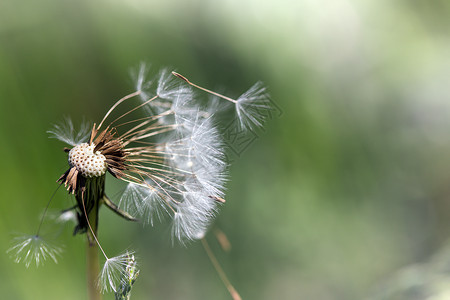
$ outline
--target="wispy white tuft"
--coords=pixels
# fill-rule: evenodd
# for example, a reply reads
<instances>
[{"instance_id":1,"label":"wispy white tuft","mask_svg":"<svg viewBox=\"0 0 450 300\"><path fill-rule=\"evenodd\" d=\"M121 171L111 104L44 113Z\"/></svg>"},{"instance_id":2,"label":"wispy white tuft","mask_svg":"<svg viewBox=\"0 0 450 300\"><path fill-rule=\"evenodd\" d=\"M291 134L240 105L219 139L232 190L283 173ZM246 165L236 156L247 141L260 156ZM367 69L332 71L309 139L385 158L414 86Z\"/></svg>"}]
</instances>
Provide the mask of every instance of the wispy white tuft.
<instances>
[{"instance_id":1,"label":"wispy white tuft","mask_svg":"<svg viewBox=\"0 0 450 300\"><path fill-rule=\"evenodd\" d=\"M207 169L214 168L224 169L225 165L223 149L224 148L221 137L217 129L212 124L212 118L202 120L198 118L192 126L192 130L191 135L186 138L187 139L186 143L189 149L189 155L193 156L197 162Z\"/></svg>"},{"instance_id":2,"label":"wispy white tuft","mask_svg":"<svg viewBox=\"0 0 450 300\"><path fill-rule=\"evenodd\" d=\"M47 211L44 216L44 212L41 216L41 218L45 217L46 216L50 219L51 219L55 222L61 224L72 222L77 224L78 222L76 211L73 209L69 209L71 210L59 211Z\"/></svg>"},{"instance_id":3,"label":"wispy white tuft","mask_svg":"<svg viewBox=\"0 0 450 300\"><path fill-rule=\"evenodd\" d=\"M148 66L143 62L142 61L137 69L132 69L130 73L135 83L135 87L137 91L145 92L147 90L151 87L151 81L147 81L147 77L148 73L150 67ZM145 100L145 97L143 97L143 100Z\"/></svg>"},{"instance_id":4,"label":"wispy white tuft","mask_svg":"<svg viewBox=\"0 0 450 300\"><path fill-rule=\"evenodd\" d=\"M200 190L209 196L216 197L224 197L224 184L226 180L226 175L225 171L221 171L212 169L207 169L203 167L193 169L192 174L186 183L186 186L192 189Z\"/></svg>"},{"instance_id":5,"label":"wispy white tuft","mask_svg":"<svg viewBox=\"0 0 450 300\"><path fill-rule=\"evenodd\" d=\"M141 91L146 89L147 87L148 81L147 83L146 78L149 68L144 62L141 62L138 69L136 70L132 70L131 73L135 81L135 84L136 90Z\"/></svg>"},{"instance_id":6,"label":"wispy white tuft","mask_svg":"<svg viewBox=\"0 0 450 300\"><path fill-rule=\"evenodd\" d=\"M160 99L166 99L174 101L180 98L184 98L184 99L192 97L192 93L191 89L171 74L173 73L167 69L162 69L157 77L157 86L156 93Z\"/></svg>"},{"instance_id":7,"label":"wispy white tuft","mask_svg":"<svg viewBox=\"0 0 450 300\"><path fill-rule=\"evenodd\" d=\"M240 126L245 129L251 129L255 127L262 127L267 116L271 107L269 96L262 82L257 82L247 91L240 96L236 101L236 106L235 104L236 111L239 121Z\"/></svg>"},{"instance_id":8,"label":"wispy white tuft","mask_svg":"<svg viewBox=\"0 0 450 300\"><path fill-rule=\"evenodd\" d=\"M100 288L102 292L108 291L112 291L117 292L125 280L126 281L130 276L130 265L133 265L134 268L132 268L133 272L137 272L136 265L133 252L128 252L115 257L109 258L105 261L104 265L100 274L98 283Z\"/></svg>"},{"instance_id":9,"label":"wispy white tuft","mask_svg":"<svg viewBox=\"0 0 450 300\"><path fill-rule=\"evenodd\" d=\"M51 130L47 131L51 138L55 138L69 145L74 146L82 143L87 141L89 137L91 128L89 123L83 122L80 126L79 130L75 130L74 126L70 118L65 118L65 120L59 124L55 124Z\"/></svg>"},{"instance_id":10,"label":"wispy white tuft","mask_svg":"<svg viewBox=\"0 0 450 300\"><path fill-rule=\"evenodd\" d=\"M131 214L141 216L153 224L156 215L160 220L162 215L174 215L172 231L174 237L182 242L197 239L204 235L216 211L218 203L217 198L223 197L224 193L225 172L226 166L220 134L213 125L211 118L202 118L197 112L184 120L184 129L173 135L172 140L168 141L159 153L164 160L163 164L152 165L152 172L146 173L145 184L130 183L122 195L119 206Z\"/></svg>"},{"instance_id":11,"label":"wispy white tuft","mask_svg":"<svg viewBox=\"0 0 450 300\"><path fill-rule=\"evenodd\" d=\"M222 171L226 165L224 158L223 146L222 139L216 128L212 124L211 118L205 119L200 118L197 112L196 119L193 120L185 119L183 123L184 125L184 131L180 131L180 138L166 144L169 163L174 164L178 168L189 172L194 168L198 168L202 167L208 169L214 169L218 171Z\"/></svg>"},{"instance_id":12,"label":"wispy white tuft","mask_svg":"<svg viewBox=\"0 0 450 300\"><path fill-rule=\"evenodd\" d=\"M153 186L148 183L146 185L134 183L129 183L122 195L119 202L119 207L123 209L133 216L137 217L145 222L149 223L153 226L155 219L161 220L165 214L168 214L167 205L164 199Z\"/></svg>"},{"instance_id":13,"label":"wispy white tuft","mask_svg":"<svg viewBox=\"0 0 450 300\"><path fill-rule=\"evenodd\" d=\"M186 240L194 240L203 237L209 225L216 214L219 202L216 199L216 197L223 197L223 188L224 176L221 172L215 173L210 173L204 168L200 168L193 171L189 177L184 183L185 190L182 194L182 197L179 204L175 207L176 211L174 215L172 230L173 236L182 242Z\"/></svg>"},{"instance_id":14,"label":"wispy white tuft","mask_svg":"<svg viewBox=\"0 0 450 300\"><path fill-rule=\"evenodd\" d=\"M75 211L73 210L69 210L62 212L56 219L56 221L59 223L66 223L70 222L77 223L78 221L77 215Z\"/></svg>"},{"instance_id":15,"label":"wispy white tuft","mask_svg":"<svg viewBox=\"0 0 450 300\"><path fill-rule=\"evenodd\" d=\"M130 73L133 80L135 84L136 91L140 91L139 98L144 102L150 99L152 96L150 93L153 83L152 81L147 79L150 67L145 63L143 62L142 61L137 69L131 69ZM150 112L154 112L150 110L148 106L147 109Z\"/></svg>"},{"instance_id":16,"label":"wispy white tuft","mask_svg":"<svg viewBox=\"0 0 450 300\"><path fill-rule=\"evenodd\" d=\"M207 104L202 108L204 111L204 117L207 118L217 114L218 112L222 112L227 111L229 110L232 104L231 102L227 101L225 101L219 97L215 95L209 95Z\"/></svg>"},{"instance_id":17,"label":"wispy white tuft","mask_svg":"<svg viewBox=\"0 0 450 300\"><path fill-rule=\"evenodd\" d=\"M38 266L42 264L46 260L49 258L53 260L57 264L57 256L62 252L61 248L54 246L43 240L42 236L34 235L29 235L25 236L17 237L14 240L14 245L6 251L11 254L14 259L15 263L24 263L27 268L34 263Z\"/></svg>"},{"instance_id":18,"label":"wispy white tuft","mask_svg":"<svg viewBox=\"0 0 450 300\"><path fill-rule=\"evenodd\" d=\"M134 255L130 254L128 259L128 263L125 271L126 275L122 280L120 286L116 292L115 291L115 296L116 300L129 300L132 287L134 284L139 274L139 272Z\"/></svg>"},{"instance_id":19,"label":"wispy white tuft","mask_svg":"<svg viewBox=\"0 0 450 300\"><path fill-rule=\"evenodd\" d=\"M192 89L175 78L168 69L162 69L155 77L150 80L148 78L149 68L143 63L141 63L139 68L133 71L132 74L136 89L141 92L140 97L141 101L145 102L157 95L157 98L149 102L145 107L148 112L154 115L165 114L158 120L162 123L167 124L173 121L174 116L182 116L192 110L192 106L187 104L193 99Z\"/></svg>"},{"instance_id":20,"label":"wispy white tuft","mask_svg":"<svg viewBox=\"0 0 450 300\"><path fill-rule=\"evenodd\" d=\"M210 199L206 199L206 197L203 193L191 192L187 192L184 198L184 202L179 205L175 214L174 215L172 231L173 236L182 242L189 240L194 240L204 235L214 215L214 211L208 203L210 203L215 200Z\"/></svg>"}]
</instances>

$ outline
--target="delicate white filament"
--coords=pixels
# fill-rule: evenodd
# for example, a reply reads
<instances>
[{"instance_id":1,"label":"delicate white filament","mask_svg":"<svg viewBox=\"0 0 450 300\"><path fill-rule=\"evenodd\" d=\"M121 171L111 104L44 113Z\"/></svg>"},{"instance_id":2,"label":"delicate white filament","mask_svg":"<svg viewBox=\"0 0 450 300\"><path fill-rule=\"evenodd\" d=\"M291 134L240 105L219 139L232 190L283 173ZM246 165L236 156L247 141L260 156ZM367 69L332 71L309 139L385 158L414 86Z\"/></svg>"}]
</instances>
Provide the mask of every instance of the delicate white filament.
<instances>
[{"instance_id":1,"label":"delicate white filament","mask_svg":"<svg viewBox=\"0 0 450 300\"><path fill-rule=\"evenodd\" d=\"M120 207L132 215L137 217L144 221L150 223L153 227L155 219L161 220L166 215L168 215L168 209L165 201L163 195L159 194L156 188L155 188L149 183L144 184L130 183L127 186L120 199L119 206Z\"/></svg>"},{"instance_id":2,"label":"delicate white filament","mask_svg":"<svg viewBox=\"0 0 450 300\"><path fill-rule=\"evenodd\" d=\"M79 130L75 130L74 126L70 118L65 118L65 120L59 124L55 124L51 130L47 131L50 135L51 138L55 138L69 145L74 146L83 142L86 142L89 137L90 131L90 126L87 122L83 122L80 127Z\"/></svg>"},{"instance_id":3,"label":"delicate white filament","mask_svg":"<svg viewBox=\"0 0 450 300\"><path fill-rule=\"evenodd\" d=\"M14 240L14 245L6 251L13 256L15 262L18 263L23 262L27 268L34 262L36 266L42 265L44 261L50 258L57 264L57 256L62 252L61 248L52 245L45 241L41 236L35 235L29 235L25 236L17 237Z\"/></svg>"},{"instance_id":4,"label":"delicate white filament","mask_svg":"<svg viewBox=\"0 0 450 300\"><path fill-rule=\"evenodd\" d=\"M128 272L130 264L134 263L134 257L132 252L127 252L115 257L108 258L105 262L102 269L100 274L98 283L100 288L102 292L108 291L112 291L117 292L120 286L129 276Z\"/></svg>"},{"instance_id":5,"label":"delicate white filament","mask_svg":"<svg viewBox=\"0 0 450 300\"><path fill-rule=\"evenodd\" d=\"M256 127L262 127L271 107L270 100L265 87L263 86L262 82L257 82L247 91L240 96L237 100L236 107L236 111L239 121L240 126L245 129L250 129Z\"/></svg>"}]
</instances>

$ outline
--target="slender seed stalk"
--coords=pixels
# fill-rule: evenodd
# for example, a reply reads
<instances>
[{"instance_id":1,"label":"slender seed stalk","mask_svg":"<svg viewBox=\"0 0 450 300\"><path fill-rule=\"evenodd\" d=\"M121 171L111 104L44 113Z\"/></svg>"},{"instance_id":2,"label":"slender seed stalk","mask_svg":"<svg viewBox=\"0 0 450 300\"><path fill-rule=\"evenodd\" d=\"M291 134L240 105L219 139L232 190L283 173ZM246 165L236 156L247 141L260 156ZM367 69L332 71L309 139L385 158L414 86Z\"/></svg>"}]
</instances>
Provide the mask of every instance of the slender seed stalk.
<instances>
[{"instance_id":1,"label":"slender seed stalk","mask_svg":"<svg viewBox=\"0 0 450 300\"><path fill-rule=\"evenodd\" d=\"M88 299L93 300L101 300L102 296L97 283L98 276L100 272L99 253L98 254L99 245L97 241L99 207L104 196L105 184L105 177L104 175L100 177L86 178L86 187L84 191L77 192L76 199L83 211L82 211L86 218L87 226L86 230L87 238L87 247L86 251L87 263L87 277Z\"/></svg>"},{"instance_id":2,"label":"slender seed stalk","mask_svg":"<svg viewBox=\"0 0 450 300\"><path fill-rule=\"evenodd\" d=\"M204 91L211 94L226 100L236 104L238 101L229 97L226 96L210 90L200 86L190 81L184 76L176 72L172 71L172 74L177 77L183 80L190 85L196 88Z\"/></svg>"},{"instance_id":3,"label":"slender seed stalk","mask_svg":"<svg viewBox=\"0 0 450 300\"><path fill-rule=\"evenodd\" d=\"M233 300L242 300L241 296L239 294L236 290L231 283L223 270L214 254L211 249L205 238L202 238L201 241L204 248L209 258L215 269L225 286L228 290Z\"/></svg>"}]
</instances>

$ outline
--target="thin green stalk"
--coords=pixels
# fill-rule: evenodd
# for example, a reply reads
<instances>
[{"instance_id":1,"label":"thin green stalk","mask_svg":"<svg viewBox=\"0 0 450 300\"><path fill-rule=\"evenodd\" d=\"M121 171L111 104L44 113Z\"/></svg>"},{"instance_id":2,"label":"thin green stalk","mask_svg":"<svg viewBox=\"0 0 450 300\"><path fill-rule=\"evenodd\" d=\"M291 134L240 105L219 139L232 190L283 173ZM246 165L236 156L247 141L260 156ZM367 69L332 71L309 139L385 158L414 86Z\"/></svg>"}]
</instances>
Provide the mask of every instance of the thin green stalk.
<instances>
[{"instance_id":1,"label":"thin green stalk","mask_svg":"<svg viewBox=\"0 0 450 300\"><path fill-rule=\"evenodd\" d=\"M88 237L86 253L87 257L87 281L88 295L88 299L93 300L101 300L102 296L98 287L97 282L98 275L100 271L100 268L98 252L98 245L90 243ZM87 234L90 235L90 233ZM92 238L94 237L89 237Z\"/></svg>"},{"instance_id":2,"label":"thin green stalk","mask_svg":"<svg viewBox=\"0 0 450 300\"><path fill-rule=\"evenodd\" d=\"M98 278L100 271L99 255L98 250L100 246L97 240L99 207L104 196L105 176L101 177L88 179L86 183L86 189L76 195L77 201L80 205L86 218L88 228L86 229L87 241L86 258L87 266L87 278L88 300L102 300L102 295L98 285Z\"/></svg>"}]
</instances>

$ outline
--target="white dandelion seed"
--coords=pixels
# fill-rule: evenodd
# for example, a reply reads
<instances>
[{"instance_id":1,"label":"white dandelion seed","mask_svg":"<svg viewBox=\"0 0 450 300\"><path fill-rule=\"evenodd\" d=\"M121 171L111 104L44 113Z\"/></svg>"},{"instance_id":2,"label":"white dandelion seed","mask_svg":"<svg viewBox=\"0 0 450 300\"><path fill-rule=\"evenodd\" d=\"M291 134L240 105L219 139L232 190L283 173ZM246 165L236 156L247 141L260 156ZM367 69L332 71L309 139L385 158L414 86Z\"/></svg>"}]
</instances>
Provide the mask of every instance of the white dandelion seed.
<instances>
[{"instance_id":1,"label":"white dandelion seed","mask_svg":"<svg viewBox=\"0 0 450 300\"><path fill-rule=\"evenodd\" d=\"M177 211L174 215L173 221L172 232L173 236L179 240L180 240L184 245L185 241L190 241L195 240L203 236L207 229L211 221L214 216L213 211L204 210L197 204L187 200L178 206ZM200 197L204 197L203 195Z\"/></svg>"},{"instance_id":2,"label":"white dandelion seed","mask_svg":"<svg viewBox=\"0 0 450 300\"><path fill-rule=\"evenodd\" d=\"M152 85L152 81L147 81L147 74L149 70L149 66L148 66L143 62L141 62L138 69L137 70L133 69L131 71L131 76L135 82L135 86L136 90L141 92L139 96L144 102L150 98L146 92L146 91L150 89Z\"/></svg>"},{"instance_id":3,"label":"white dandelion seed","mask_svg":"<svg viewBox=\"0 0 450 300\"><path fill-rule=\"evenodd\" d=\"M178 205L177 210L174 216L172 229L172 233L174 237L183 242L186 241L199 239L203 237L206 232L209 225L215 216L217 209L216 201L210 197L204 195L204 193L196 191L188 191L183 194L184 201Z\"/></svg>"},{"instance_id":4,"label":"white dandelion seed","mask_svg":"<svg viewBox=\"0 0 450 300\"><path fill-rule=\"evenodd\" d=\"M269 95L261 81L255 84L238 98L234 99L202 87L190 81L184 76L176 72L172 72L173 75L183 80L190 85L206 92L212 95L228 101L234 104L240 127L243 129L252 129L255 127L262 127L267 117L269 112L272 108Z\"/></svg>"},{"instance_id":5,"label":"white dandelion seed","mask_svg":"<svg viewBox=\"0 0 450 300\"><path fill-rule=\"evenodd\" d=\"M121 196L119 203L119 207L132 215L137 217L143 221L152 225L154 225L154 220L157 219L160 221L164 218L164 216L169 214L164 198L147 182L145 185L134 183L129 183Z\"/></svg>"},{"instance_id":6,"label":"white dandelion seed","mask_svg":"<svg viewBox=\"0 0 450 300\"><path fill-rule=\"evenodd\" d=\"M123 283L132 276L134 275L129 272L138 272L136 264L133 253L128 251L124 253L115 257L107 258L102 268L101 272L99 276L98 284L101 291L104 292L110 291L117 292ZM130 264L134 266L130 269Z\"/></svg>"},{"instance_id":7,"label":"white dandelion seed","mask_svg":"<svg viewBox=\"0 0 450 300\"><path fill-rule=\"evenodd\" d=\"M27 268L33 263L37 266L43 264L45 260L50 259L57 263L57 256L59 256L62 251L62 249L51 244L45 241L41 236L37 235L27 235L14 238L14 245L6 251L10 253L14 259L15 263L19 263L23 262Z\"/></svg>"},{"instance_id":8,"label":"white dandelion seed","mask_svg":"<svg viewBox=\"0 0 450 300\"><path fill-rule=\"evenodd\" d=\"M197 116L197 119L193 120L186 119L184 122L185 125L184 130L179 133L180 138L176 138L166 144L167 158L169 163L182 170L189 172L194 168L203 167L207 169L214 169L223 171L226 166L224 158L224 146L220 135L217 130L212 124L211 118L203 119Z\"/></svg>"},{"instance_id":9,"label":"white dandelion seed","mask_svg":"<svg viewBox=\"0 0 450 300\"><path fill-rule=\"evenodd\" d=\"M138 69L131 72L136 83L135 86L140 93L139 96L142 102L147 102L145 108L149 113L158 114L164 113L164 116L160 118L160 121L167 123L167 119L171 120L176 113L180 114L184 111L190 110L189 109L186 101L192 99L192 90L188 87L184 85L178 80L172 76L168 69L163 69L158 73L156 77L151 80L147 80L149 68L146 64L141 63ZM158 98L151 101L147 101L152 98L151 94ZM153 92L153 83L154 81L156 86Z\"/></svg>"},{"instance_id":10,"label":"white dandelion seed","mask_svg":"<svg viewBox=\"0 0 450 300\"><path fill-rule=\"evenodd\" d=\"M200 165L207 169L213 168L222 169L223 170L226 166L224 159L224 147L221 136L219 134L218 130L212 124L212 118L200 120L198 119L192 122L190 135L186 137L183 141L187 148L188 155Z\"/></svg>"},{"instance_id":11,"label":"white dandelion seed","mask_svg":"<svg viewBox=\"0 0 450 300\"><path fill-rule=\"evenodd\" d=\"M65 118L64 121L58 124L54 124L53 128L47 132L51 138L55 138L69 145L74 146L86 141L90 134L90 126L88 122L83 122L80 126L79 130L76 130L70 118Z\"/></svg>"},{"instance_id":12,"label":"white dandelion seed","mask_svg":"<svg viewBox=\"0 0 450 300\"><path fill-rule=\"evenodd\" d=\"M141 62L139 67L138 72L134 72L136 71L132 70L132 76L135 80L135 84L136 90L141 91L147 88L147 87L144 85L149 83L146 80L147 73L149 68L144 62Z\"/></svg>"},{"instance_id":13,"label":"white dandelion seed","mask_svg":"<svg viewBox=\"0 0 450 300\"><path fill-rule=\"evenodd\" d=\"M191 176L186 182L186 188L193 190L198 190L203 192L211 198L215 199L218 198L222 198L224 195L224 185L226 181L226 174L224 170L218 169L217 170L207 169L203 167L199 167L192 170Z\"/></svg>"},{"instance_id":14,"label":"white dandelion seed","mask_svg":"<svg viewBox=\"0 0 450 300\"><path fill-rule=\"evenodd\" d=\"M66 210L59 214L55 219L57 223L66 223L71 222L76 223L77 221L77 214L72 210Z\"/></svg>"},{"instance_id":15,"label":"white dandelion seed","mask_svg":"<svg viewBox=\"0 0 450 300\"><path fill-rule=\"evenodd\" d=\"M235 107L236 111L239 121L241 127L247 129L251 129L255 127L262 127L267 117L268 112L271 108L270 99L265 87L263 86L262 82L256 82L249 90L244 93L236 100Z\"/></svg>"},{"instance_id":16,"label":"white dandelion seed","mask_svg":"<svg viewBox=\"0 0 450 300\"><path fill-rule=\"evenodd\" d=\"M116 292L115 293L116 299L130 299L130 295L132 287L136 280L139 275L139 271L137 267L136 261L134 255L129 255L128 259L128 263L125 272L126 272L126 276L122 280L120 286Z\"/></svg>"}]
</instances>

